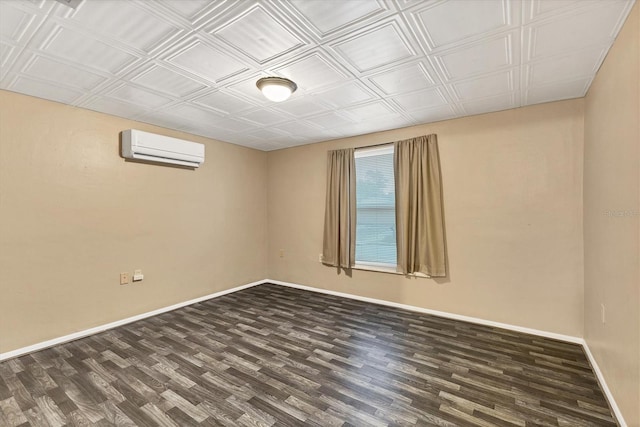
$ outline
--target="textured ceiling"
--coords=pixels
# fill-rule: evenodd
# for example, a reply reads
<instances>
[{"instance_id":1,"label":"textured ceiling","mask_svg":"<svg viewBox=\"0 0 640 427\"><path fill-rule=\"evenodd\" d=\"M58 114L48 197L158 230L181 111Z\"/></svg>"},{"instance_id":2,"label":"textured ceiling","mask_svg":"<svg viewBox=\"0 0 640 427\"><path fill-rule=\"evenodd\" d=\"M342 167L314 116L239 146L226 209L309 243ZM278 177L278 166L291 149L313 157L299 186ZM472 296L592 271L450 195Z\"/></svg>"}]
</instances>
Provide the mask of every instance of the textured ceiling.
<instances>
[{"instance_id":1,"label":"textured ceiling","mask_svg":"<svg viewBox=\"0 0 640 427\"><path fill-rule=\"evenodd\" d=\"M633 0L463 0L439 1L395 0L214 0L82 0L75 10L52 0L0 0L0 88L264 150L269 150L533 104L584 96L591 82L633 4ZM300 89L284 103L269 103L255 87L256 80L269 75L292 78Z\"/></svg>"}]
</instances>

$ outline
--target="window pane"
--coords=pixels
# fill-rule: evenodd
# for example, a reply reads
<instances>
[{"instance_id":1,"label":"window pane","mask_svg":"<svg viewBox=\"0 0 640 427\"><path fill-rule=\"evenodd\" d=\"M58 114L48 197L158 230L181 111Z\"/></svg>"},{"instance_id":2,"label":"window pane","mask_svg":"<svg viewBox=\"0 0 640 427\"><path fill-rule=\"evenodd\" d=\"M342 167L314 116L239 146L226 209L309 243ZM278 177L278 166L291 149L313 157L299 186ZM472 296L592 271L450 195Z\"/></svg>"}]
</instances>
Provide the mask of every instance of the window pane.
<instances>
[{"instance_id":1,"label":"window pane","mask_svg":"<svg viewBox=\"0 0 640 427\"><path fill-rule=\"evenodd\" d=\"M356 201L357 215L356 238L356 261L382 263L395 265L397 261L396 254L395 199L395 192L393 166L393 150L388 147L379 151L380 155L373 150L365 154L356 153L355 165L356 169Z\"/></svg>"}]
</instances>

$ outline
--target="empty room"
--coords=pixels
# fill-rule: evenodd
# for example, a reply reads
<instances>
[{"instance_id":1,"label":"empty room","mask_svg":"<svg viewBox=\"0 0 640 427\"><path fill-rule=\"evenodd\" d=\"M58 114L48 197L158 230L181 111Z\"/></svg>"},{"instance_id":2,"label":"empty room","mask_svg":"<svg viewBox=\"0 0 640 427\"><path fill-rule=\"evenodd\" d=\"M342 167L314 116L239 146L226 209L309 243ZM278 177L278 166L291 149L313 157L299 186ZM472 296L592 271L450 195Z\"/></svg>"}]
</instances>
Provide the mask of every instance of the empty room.
<instances>
[{"instance_id":1,"label":"empty room","mask_svg":"<svg viewBox=\"0 0 640 427\"><path fill-rule=\"evenodd\" d=\"M621 426L640 427L640 5L634 0L0 0L0 426Z\"/></svg>"}]
</instances>

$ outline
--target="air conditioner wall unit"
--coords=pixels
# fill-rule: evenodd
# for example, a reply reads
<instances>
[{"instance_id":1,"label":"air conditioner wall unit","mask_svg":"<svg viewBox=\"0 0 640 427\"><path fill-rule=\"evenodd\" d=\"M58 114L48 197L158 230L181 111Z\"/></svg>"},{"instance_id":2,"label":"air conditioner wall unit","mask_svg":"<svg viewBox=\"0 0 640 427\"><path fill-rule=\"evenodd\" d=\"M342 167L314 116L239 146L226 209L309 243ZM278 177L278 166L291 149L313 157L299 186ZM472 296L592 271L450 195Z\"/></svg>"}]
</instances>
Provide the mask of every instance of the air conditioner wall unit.
<instances>
[{"instance_id":1,"label":"air conditioner wall unit","mask_svg":"<svg viewBox=\"0 0 640 427\"><path fill-rule=\"evenodd\" d=\"M124 158L163 163L173 164L195 168L199 167L204 162L205 154L204 144L197 143L141 131L133 129L122 131L122 155Z\"/></svg>"}]
</instances>

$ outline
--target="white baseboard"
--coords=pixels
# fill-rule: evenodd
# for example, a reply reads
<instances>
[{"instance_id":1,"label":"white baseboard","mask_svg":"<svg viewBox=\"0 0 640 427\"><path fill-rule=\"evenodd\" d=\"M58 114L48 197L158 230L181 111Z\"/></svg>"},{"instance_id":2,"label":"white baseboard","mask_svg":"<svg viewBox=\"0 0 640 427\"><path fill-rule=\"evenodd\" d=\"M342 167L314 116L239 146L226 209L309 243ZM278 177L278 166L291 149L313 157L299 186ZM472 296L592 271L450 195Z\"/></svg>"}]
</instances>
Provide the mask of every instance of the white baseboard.
<instances>
[{"instance_id":1,"label":"white baseboard","mask_svg":"<svg viewBox=\"0 0 640 427\"><path fill-rule=\"evenodd\" d=\"M478 324L521 332L578 344L583 344L584 340L578 337L566 335L535 329L497 322L474 317L466 316L404 304L339 292L331 291L298 284L273 280L266 280L265 283L269 283L337 296L383 305L436 316Z\"/></svg>"},{"instance_id":2,"label":"white baseboard","mask_svg":"<svg viewBox=\"0 0 640 427\"><path fill-rule=\"evenodd\" d=\"M261 280L204 296L165 307L141 314L113 322L84 330L49 340L38 343L0 354L0 361L9 359L67 342L75 340L94 334L153 316L178 309L182 307L218 297L244 289L265 283L265 280Z\"/></svg>"},{"instance_id":3,"label":"white baseboard","mask_svg":"<svg viewBox=\"0 0 640 427\"><path fill-rule=\"evenodd\" d=\"M613 396L596 361L588 346L586 340L583 340L583 347L593 370L602 389L608 401L612 411L617 420L620 427L627 427L627 424L618 406L617 405Z\"/></svg>"},{"instance_id":4,"label":"white baseboard","mask_svg":"<svg viewBox=\"0 0 640 427\"><path fill-rule=\"evenodd\" d=\"M582 345L603 391L620 426L621 427L628 427L619 408L616 403L599 367L586 342L583 338L530 328L492 321L484 319L461 315L378 299L322 289L304 285L276 280L265 279L236 287L134 316L46 341L0 354L0 361L9 359L101 332L146 318L181 308L193 304L218 297L262 284L268 283L310 291L393 307L426 314L488 326L501 328Z\"/></svg>"}]
</instances>

